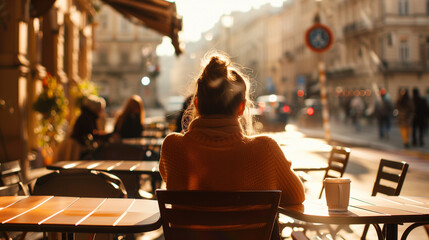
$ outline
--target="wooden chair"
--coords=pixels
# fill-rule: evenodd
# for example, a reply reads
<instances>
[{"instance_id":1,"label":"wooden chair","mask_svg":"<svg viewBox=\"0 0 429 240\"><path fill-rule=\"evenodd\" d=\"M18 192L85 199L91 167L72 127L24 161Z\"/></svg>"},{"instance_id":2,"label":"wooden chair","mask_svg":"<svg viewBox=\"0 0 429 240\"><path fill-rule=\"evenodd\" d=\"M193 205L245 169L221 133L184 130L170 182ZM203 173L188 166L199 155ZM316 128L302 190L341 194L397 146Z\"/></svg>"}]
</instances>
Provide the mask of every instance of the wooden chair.
<instances>
[{"instance_id":1,"label":"wooden chair","mask_svg":"<svg viewBox=\"0 0 429 240\"><path fill-rule=\"evenodd\" d=\"M74 169L70 169L68 170L56 171L38 178L34 186L33 195L48 195L63 196L86 197L99 197L104 198L108 197L113 198L123 198L127 196L126 191L121 179L112 174L100 171L91 170L93 171Z\"/></svg>"},{"instance_id":2,"label":"wooden chair","mask_svg":"<svg viewBox=\"0 0 429 240\"><path fill-rule=\"evenodd\" d=\"M379 193L384 194L390 196L399 196L402 188L409 165L403 161L401 162L383 159L381 159L379 165L377 175L374 184L371 196L375 196ZM366 224L364 228L361 238L362 240L365 239L370 225Z\"/></svg>"},{"instance_id":3,"label":"wooden chair","mask_svg":"<svg viewBox=\"0 0 429 240\"><path fill-rule=\"evenodd\" d=\"M21 172L22 171L19 160L13 160L6 162L0 163L0 196L6 196L23 195L27 196L30 195L30 190L28 184L24 183ZM24 239L28 232L2 232L6 239L14 239L12 238L20 239Z\"/></svg>"},{"instance_id":4,"label":"wooden chair","mask_svg":"<svg viewBox=\"0 0 429 240\"><path fill-rule=\"evenodd\" d=\"M28 186L28 184L24 183L24 181L21 172L22 171L19 160L14 160L12 161L11 161L0 163L0 185L2 186L6 186L16 184L20 185L20 194L22 195L26 195L26 196L30 195L30 190Z\"/></svg>"},{"instance_id":5,"label":"wooden chair","mask_svg":"<svg viewBox=\"0 0 429 240\"><path fill-rule=\"evenodd\" d=\"M336 178L343 177L346 167L347 166L350 154L350 149L346 147L334 146L331 151L330 154L328 162L328 168L327 168L324 176L323 179L328 178ZM322 184L322 188L319 195L319 198L321 198L323 193L324 187L323 182Z\"/></svg>"},{"instance_id":6,"label":"wooden chair","mask_svg":"<svg viewBox=\"0 0 429 240\"><path fill-rule=\"evenodd\" d=\"M281 191L276 190L264 191L186 191L156 190L160 211L165 240L199 239L210 240L224 239L247 240L251 239L266 240L270 239L271 234L276 217Z\"/></svg>"},{"instance_id":7,"label":"wooden chair","mask_svg":"<svg viewBox=\"0 0 429 240\"><path fill-rule=\"evenodd\" d=\"M0 196L16 196L20 190L21 189L19 184L18 183L14 183L16 184L13 184L5 186L0 186Z\"/></svg>"}]
</instances>

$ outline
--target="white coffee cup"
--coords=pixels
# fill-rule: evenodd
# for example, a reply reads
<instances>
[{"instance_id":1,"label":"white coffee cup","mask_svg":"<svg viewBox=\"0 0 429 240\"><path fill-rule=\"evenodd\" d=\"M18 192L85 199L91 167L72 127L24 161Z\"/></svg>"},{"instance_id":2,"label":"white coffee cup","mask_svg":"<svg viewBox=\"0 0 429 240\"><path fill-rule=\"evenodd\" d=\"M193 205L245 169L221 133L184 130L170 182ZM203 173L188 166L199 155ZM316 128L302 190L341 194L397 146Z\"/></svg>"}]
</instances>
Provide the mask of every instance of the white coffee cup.
<instances>
[{"instance_id":1,"label":"white coffee cup","mask_svg":"<svg viewBox=\"0 0 429 240\"><path fill-rule=\"evenodd\" d=\"M324 181L325 192L326 200L329 211L339 212L343 212L348 211L349 200L350 196L350 186L351 180L347 178L326 178Z\"/></svg>"}]
</instances>

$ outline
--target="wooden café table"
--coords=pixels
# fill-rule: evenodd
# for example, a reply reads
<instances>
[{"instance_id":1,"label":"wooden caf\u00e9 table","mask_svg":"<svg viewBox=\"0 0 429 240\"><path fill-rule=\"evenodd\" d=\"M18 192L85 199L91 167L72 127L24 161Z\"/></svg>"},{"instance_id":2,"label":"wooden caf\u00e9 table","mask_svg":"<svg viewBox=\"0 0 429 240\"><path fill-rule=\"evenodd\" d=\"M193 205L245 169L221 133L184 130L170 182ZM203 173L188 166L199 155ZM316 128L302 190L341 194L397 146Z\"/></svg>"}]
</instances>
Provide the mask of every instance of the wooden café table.
<instances>
[{"instance_id":1,"label":"wooden caf\u00e9 table","mask_svg":"<svg viewBox=\"0 0 429 240\"><path fill-rule=\"evenodd\" d=\"M135 233L151 231L160 228L161 224L158 204L156 200L131 199L123 198L90 198L50 196L0 196L0 231L20 231L43 232L71 232L75 233L79 232L102 233Z\"/></svg>"},{"instance_id":2,"label":"wooden caf\u00e9 table","mask_svg":"<svg viewBox=\"0 0 429 240\"><path fill-rule=\"evenodd\" d=\"M313 223L334 224L372 224L376 228L377 234L379 239L386 239L391 240L398 239L398 224L407 223L413 223L404 232L401 239L405 240L410 232L415 228L429 223L429 197L393 196L377 196L373 197L352 197L350 200L350 205L347 212L343 213L339 213L329 212L325 201L321 199L307 200L301 205L292 206L279 209L280 213L299 220ZM384 236L378 224L385 224L386 230L386 236Z\"/></svg>"},{"instance_id":3,"label":"wooden caf\u00e9 table","mask_svg":"<svg viewBox=\"0 0 429 240\"><path fill-rule=\"evenodd\" d=\"M146 147L149 146L156 147L160 148L163 142L164 138L153 138L143 137L141 138L132 138L122 139L121 142L126 144L135 145Z\"/></svg>"},{"instance_id":4,"label":"wooden caf\u00e9 table","mask_svg":"<svg viewBox=\"0 0 429 240\"><path fill-rule=\"evenodd\" d=\"M117 173L139 174L151 174L158 173L158 161L150 161L134 160L136 161L128 160L78 160L74 161L60 161L47 166L47 169L54 170L73 169L77 169L96 170L109 172L114 173L119 172Z\"/></svg>"}]
</instances>

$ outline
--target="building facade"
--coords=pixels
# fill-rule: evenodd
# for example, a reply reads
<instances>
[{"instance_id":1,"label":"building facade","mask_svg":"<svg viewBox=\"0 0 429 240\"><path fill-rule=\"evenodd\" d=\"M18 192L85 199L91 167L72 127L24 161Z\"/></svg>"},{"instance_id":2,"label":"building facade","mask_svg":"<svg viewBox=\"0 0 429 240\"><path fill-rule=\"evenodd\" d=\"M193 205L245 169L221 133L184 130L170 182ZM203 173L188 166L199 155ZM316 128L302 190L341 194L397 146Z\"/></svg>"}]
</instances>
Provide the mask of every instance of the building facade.
<instances>
[{"instance_id":1,"label":"building facade","mask_svg":"<svg viewBox=\"0 0 429 240\"><path fill-rule=\"evenodd\" d=\"M162 41L162 36L154 31L133 23L124 17L109 6L103 5L96 17L97 25L95 32L96 37L93 64L92 80L99 88L99 94L107 100L108 107L114 111L122 106L131 95L136 94L142 97L145 107L158 107L159 103L157 91L157 78L160 71L160 67L156 53L156 48ZM151 80L147 85L142 85L142 78L147 77Z\"/></svg>"},{"instance_id":2,"label":"building facade","mask_svg":"<svg viewBox=\"0 0 429 240\"><path fill-rule=\"evenodd\" d=\"M1 149L2 154L0 160L5 161L20 159L25 176L30 165L27 156L28 152L39 147L36 129L40 128L41 121L43 116L35 112L32 106L42 89L42 80L49 74L56 78L59 84L63 86L65 95L68 99L70 109L74 107L74 102L71 98L70 90L72 86L84 79L89 79L91 71L92 33L93 24L92 19L95 12L93 6L84 1L60 0L40 1L18 0L10 1L4 0L0 2L0 70L0 91L1 107L0 111Z\"/></svg>"}]
</instances>

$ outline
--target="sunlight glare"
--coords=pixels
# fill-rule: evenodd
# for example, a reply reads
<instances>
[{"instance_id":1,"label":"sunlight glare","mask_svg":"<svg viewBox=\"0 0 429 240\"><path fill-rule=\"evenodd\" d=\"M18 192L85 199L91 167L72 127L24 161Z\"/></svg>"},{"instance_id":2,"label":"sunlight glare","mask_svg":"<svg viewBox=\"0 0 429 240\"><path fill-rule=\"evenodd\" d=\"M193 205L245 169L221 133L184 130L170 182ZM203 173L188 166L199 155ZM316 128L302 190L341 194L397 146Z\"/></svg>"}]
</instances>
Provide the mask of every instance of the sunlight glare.
<instances>
[{"instance_id":1,"label":"sunlight glare","mask_svg":"<svg viewBox=\"0 0 429 240\"><path fill-rule=\"evenodd\" d=\"M284 1L282 0L270 0L270 2L271 6L276 7L282 7Z\"/></svg>"},{"instance_id":2,"label":"sunlight glare","mask_svg":"<svg viewBox=\"0 0 429 240\"><path fill-rule=\"evenodd\" d=\"M285 127L285 130L288 132L297 131L297 129L296 125L291 124L287 124Z\"/></svg>"},{"instance_id":3,"label":"sunlight glare","mask_svg":"<svg viewBox=\"0 0 429 240\"><path fill-rule=\"evenodd\" d=\"M162 39L162 43L161 44L157 46L156 51L157 55L160 56L170 56L174 55L175 50L173 46L169 37L164 36Z\"/></svg>"},{"instance_id":4,"label":"sunlight glare","mask_svg":"<svg viewBox=\"0 0 429 240\"><path fill-rule=\"evenodd\" d=\"M179 1L176 1L177 14L183 17L183 23L182 34L180 36L181 41L189 42L190 41L197 41L201 39L203 33L211 29L220 19L221 15L228 15L234 11L247 12L253 9L258 9L263 5L268 3L275 7L281 7L284 1L285 0L233 0L235 1L227 0L218 0L214 1L210 0L183 0Z\"/></svg>"}]
</instances>

